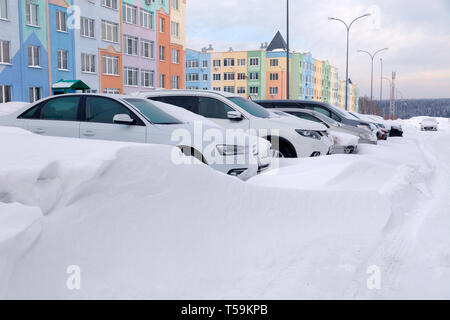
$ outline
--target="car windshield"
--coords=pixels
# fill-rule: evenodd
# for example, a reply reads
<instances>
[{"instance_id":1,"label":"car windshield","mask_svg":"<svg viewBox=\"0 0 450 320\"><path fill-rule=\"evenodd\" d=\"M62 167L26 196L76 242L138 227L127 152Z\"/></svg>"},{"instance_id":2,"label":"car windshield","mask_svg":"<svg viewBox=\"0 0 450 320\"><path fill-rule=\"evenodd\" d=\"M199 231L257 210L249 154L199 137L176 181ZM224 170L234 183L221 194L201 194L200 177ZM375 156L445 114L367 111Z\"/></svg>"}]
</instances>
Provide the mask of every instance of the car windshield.
<instances>
[{"instance_id":1,"label":"car windshield","mask_svg":"<svg viewBox=\"0 0 450 320\"><path fill-rule=\"evenodd\" d=\"M124 100L132 105L140 111L148 120L154 124L163 124L167 125L178 124L182 124L181 121L166 113L162 110L155 106L147 100L143 99L136 99L128 98Z\"/></svg>"},{"instance_id":2,"label":"car windshield","mask_svg":"<svg viewBox=\"0 0 450 320\"><path fill-rule=\"evenodd\" d=\"M259 105L250 100L240 97L232 97L227 99L231 100L231 101L239 106L252 115L261 118L270 118L271 116L269 112Z\"/></svg>"}]
</instances>

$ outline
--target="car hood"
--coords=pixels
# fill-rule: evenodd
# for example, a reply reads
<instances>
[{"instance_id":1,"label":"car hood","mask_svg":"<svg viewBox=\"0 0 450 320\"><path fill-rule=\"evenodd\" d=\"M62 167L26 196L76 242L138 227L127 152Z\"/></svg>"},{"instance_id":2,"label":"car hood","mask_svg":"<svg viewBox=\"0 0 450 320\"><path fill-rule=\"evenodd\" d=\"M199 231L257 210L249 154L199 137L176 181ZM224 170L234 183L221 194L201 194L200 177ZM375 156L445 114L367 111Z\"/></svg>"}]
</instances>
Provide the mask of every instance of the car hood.
<instances>
[{"instance_id":1,"label":"car hood","mask_svg":"<svg viewBox=\"0 0 450 320\"><path fill-rule=\"evenodd\" d=\"M327 127L319 123L312 121L301 119L296 117L278 116L274 116L266 120L265 118L265 120L270 122L272 127L277 126L279 127L284 126L289 126L293 128L294 129L298 129L318 131L326 131Z\"/></svg>"}]
</instances>

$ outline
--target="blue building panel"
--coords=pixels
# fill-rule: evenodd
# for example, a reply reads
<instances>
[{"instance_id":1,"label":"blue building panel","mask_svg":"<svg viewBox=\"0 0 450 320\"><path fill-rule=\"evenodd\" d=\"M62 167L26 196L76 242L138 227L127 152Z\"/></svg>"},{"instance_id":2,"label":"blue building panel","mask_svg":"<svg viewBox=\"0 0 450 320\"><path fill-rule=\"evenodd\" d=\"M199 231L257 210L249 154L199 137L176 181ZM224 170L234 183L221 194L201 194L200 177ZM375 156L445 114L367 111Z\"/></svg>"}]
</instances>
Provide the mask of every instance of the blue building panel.
<instances>
[{"instance_id":1,"label":"blue building panel","mask_svg":"<svg viewBox=\"0 0 450 320\"><path fill-rule=\"evenodd\" d=\"M211 90L211 54L206 52L201 52L189 49L186 49L186 88L191 89L207 90ZM198 80L193 82L192 77L196 78L198 74Z\"/></svg>"}]
</instances>

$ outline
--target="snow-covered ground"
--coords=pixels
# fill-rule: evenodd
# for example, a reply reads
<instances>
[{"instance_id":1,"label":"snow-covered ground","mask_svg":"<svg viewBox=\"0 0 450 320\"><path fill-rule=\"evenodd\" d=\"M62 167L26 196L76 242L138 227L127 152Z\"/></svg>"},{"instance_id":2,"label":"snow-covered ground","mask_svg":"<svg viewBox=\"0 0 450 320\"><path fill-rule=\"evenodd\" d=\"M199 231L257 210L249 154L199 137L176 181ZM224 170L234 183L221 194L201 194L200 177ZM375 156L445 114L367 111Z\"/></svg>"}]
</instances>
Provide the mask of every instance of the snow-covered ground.
<instances>
[{"instance_id":1,"label":"snow-covered ground","mask_svg":"<svg viewBox=\"0 0 450 320\"><path fill-rule=\"evenodd\" d=\"M285 159L281 167L245 182L219 173L203 165L175 165L170 162L171 147L42 137L17 129L0 127L0 298L78 299L82 298L211 299L267 298L271 299L334 298L340 299L433 298L450 299L450 184L450 124L447 119L440 119L440 132L419 132L419 118L402 121L405 138L392 138L376 146L362 145L358 155L337 155L307 159ZM77 266L81 272L81 290L68 290L67 281L72 275L67 273L69 266ZM366 273L371 265L380 270L380 290L368 290L367 280L373 275Z\"/></svg>"}]
</instances>

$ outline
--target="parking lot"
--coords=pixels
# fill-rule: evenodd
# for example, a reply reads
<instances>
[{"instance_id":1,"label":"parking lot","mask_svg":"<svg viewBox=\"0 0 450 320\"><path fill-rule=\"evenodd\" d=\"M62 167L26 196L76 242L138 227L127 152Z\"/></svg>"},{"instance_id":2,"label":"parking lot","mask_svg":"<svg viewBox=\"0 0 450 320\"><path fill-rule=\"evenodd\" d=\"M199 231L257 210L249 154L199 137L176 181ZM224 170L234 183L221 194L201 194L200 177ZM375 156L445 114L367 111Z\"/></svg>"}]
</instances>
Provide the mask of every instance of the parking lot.
<instances>
[{"instance_id":1,"label":"parking lot","mask_svg":"<svg viewBox=\"0 0 450 320\"><path fill-rule=\"evenodd\" d=\"M20 129L0 128L0 148L7 151L0 160L0 256L0 296L8 298L167 298L174 299L219 298L427 298L448 295L450 273L448 231L449 164L450 154L447 147L450 131L444 118L439 132L420 132L418 119L403 121L405 138L392 138L375 145L362 145L359 154L297 159L281 159L281 168L268 171L245 182L223 174L203 165L175 165L170 162L171 147L36 136ZM81 290L68 290L65 285L68 266L80 267L83 276ZM369 287L367 280L374 265L380 273L381 288Z\"/></svg>"}]
</instances>

